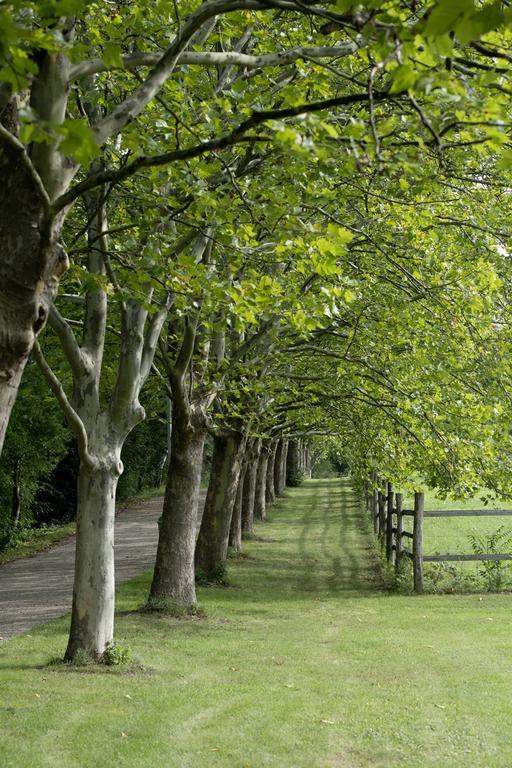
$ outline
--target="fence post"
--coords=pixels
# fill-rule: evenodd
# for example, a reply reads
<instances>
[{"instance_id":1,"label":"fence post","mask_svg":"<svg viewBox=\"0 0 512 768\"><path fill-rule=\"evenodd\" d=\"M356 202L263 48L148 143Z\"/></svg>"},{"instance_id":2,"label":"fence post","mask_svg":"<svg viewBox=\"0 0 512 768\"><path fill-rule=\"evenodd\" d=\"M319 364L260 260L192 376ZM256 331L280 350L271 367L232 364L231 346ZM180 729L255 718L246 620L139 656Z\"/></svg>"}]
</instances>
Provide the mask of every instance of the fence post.
<instances>
[{"instance_id":1,"label":"fence post","mask_svg":"<svg viewBox=\"0 0 512 768\"><path fill-rule=\"evenodd\" d=\"M378 497L378 493L375 488L372 493L372 509L373 531L375 536L378 536L379 532L379 516Z\"/></svg>"},{"instance_id":2,"label":"fence post","mask_svg":"<svg viewBox=\"0 0 512 768\"><path fill-rule=\"evenodd\" d=\"M397 573L399 572L401 563L402 551L403 516L402 511L403 498L401 493L396 493L396 514L397 518L395 548L395 568Z\"/></svg>"},{"instance_id":3,"label":"fence post","mask_svg":"<svg viewBox=\"0 0 512 768\"><path fill-rule=\"evenodd\" d=\"M385 495L380 488L378 494L379 523L379 536L382 538L385 533Z\"/></svg>"},{"instance_id":4,"label":"fence post","mask_svg":"<svg viewBox=\"0 0 512 768\"><path fill-rule=\"evenodd\" d=\"M414 591L418 594L422 594L424 586L423 579L423 562L422 539L423 516L424 510L424 493L415 492L414 513L413 544L413 563L414 585Z\"/></svg>"},{"instance_id":5,"label":"fence post","mask_svg":"<svg viewBox=\"0 0 512 768\"><path fill-rule=\"evenodd\" d=\"M374 492L374 488L376 476L376 471L372 470L369 475L368 492L368 500L367 507L371 517L373 523L374 510L373 505Z\"/></svg>"},{"instance_id":6,"label":"fence post","mask_svg":"<svg viewBox=\"0 0 512 768\"><path fill-rule=\"evenodd\" d=\"M387 503L386 536L386 555L388 564L392 564L393 558L392 544L393 542L393 504L394 496L392 484L388 481L387 486L387 495L386 499Z\"/></svg>"}]
</instances>

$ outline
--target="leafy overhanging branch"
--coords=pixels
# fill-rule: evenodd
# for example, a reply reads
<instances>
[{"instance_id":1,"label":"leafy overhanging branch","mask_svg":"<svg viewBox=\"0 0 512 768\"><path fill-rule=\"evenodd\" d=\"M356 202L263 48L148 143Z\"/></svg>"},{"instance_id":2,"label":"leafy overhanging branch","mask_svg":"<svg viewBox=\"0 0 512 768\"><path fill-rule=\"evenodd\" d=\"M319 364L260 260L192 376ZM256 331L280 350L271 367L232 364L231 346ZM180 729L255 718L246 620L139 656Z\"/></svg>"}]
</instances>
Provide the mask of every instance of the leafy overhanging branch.
<instances>
[{"instance_id":1,"label":"leafy overhanging branch","mask_svg":"<svg viewBox=\"0 0 512 768\"><path fill-rule=\"evenodd\" d=\"M314 47L302 46L278 52L258 55L247 54L235 51L211 52L184 51L179 58L179 65L199 65L205 67L232 66L250 69L259 69L290 64L298 60L327 58L334 59L344 57L357 51L359 46L355 41L343 45ZM99 58L83 61L71 68L69 77L70 81L114 70L131 71L140 67L157 65L162 57L162 53L137 52L122 56L120 62L115 64L108 64Z\"/></svg>"},{"instance_id":2,"label":"leafy overhanging branch","mask_svg":"<svg viewBox=\"0 0 512 768\"><path fill-rule=\"evenodd\" d=\"M175 69L182 54L189 45L195 34L206 24L216 16L241 10L249 10L260 11L272 9L278 9L326 18L344 23L353 18L353 14L338 14L327 10L323 7L307 2L294 2L292 0L228 0L210 0L204 2L191 14L179 33L148 76L141 84L107 115L94 126L94 130L96 142L101 145L110 137L115 135L140 114L160 91Z\"/></svg>"},{"instance_id":3,"label":"leafy overhanging branch","mask_svg":"<svg viewBox=\"0 0 512 768\"><path fill-rule=\"evenodd\" d=\"M70 205L81 195L99 185L107 183L112 184L118 183L145 168L168 165L178 161L190 160L210 152L214 152L244 141L268 141L269 136L247 136L250 130L268 121L278 120L310 113L321 112L335 107L368 102L368 92L346 95L286 108L260 111L254 110L251 115L231 132L187 148L173 150L169 152L152 156L142 156L118 169L110 169L92 174L57 199L54 204L54 210L58 211ZM387 91L373 93L373 99L381 101L391 97ZM393 94L392 98L396 98L401 94Z\"/></svg>"}]
</instances>

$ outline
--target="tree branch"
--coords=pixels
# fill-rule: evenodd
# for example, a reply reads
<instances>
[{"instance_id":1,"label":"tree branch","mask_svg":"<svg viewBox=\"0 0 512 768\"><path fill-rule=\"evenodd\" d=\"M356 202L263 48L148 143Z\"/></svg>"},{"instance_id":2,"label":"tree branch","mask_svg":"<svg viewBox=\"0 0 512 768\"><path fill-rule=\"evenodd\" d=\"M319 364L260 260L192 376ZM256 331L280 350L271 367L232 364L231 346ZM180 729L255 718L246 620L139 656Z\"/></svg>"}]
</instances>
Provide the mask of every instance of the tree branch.
<instances>
[{"instance_id":1,"label":"tree branch","mask_svg":"<svg viewBox=\"0 0 512 768\"><path fill-rule=\"evenodd\" d=\"M80 455L83 462L92 469L96 463L94 458L89 454L88 447L88 436L84 425L80 417L71 405L63 388L60 382L48 364L36 339L32 350L32 354L38 366L47 380L65 416L67 423L76 436Z\"/></svg>"},{"instance_id":2,"label":"tree branch","mask_svg":"<svg viewBox=\"0 0 512 768\"><path fill-rule=\"evenodd\" d=\"M143 385L148 377L152 367L156 349L162 328L172 304L172 299L169 295L160 309L155 313L150 321L143 348L141 364L141 381Z\"/></svg>"},{"instance_id":3,"label":"tree branch","mask_svg":"<svg viewBox=\"0 0 512 768\"><path fill-rule=\"evenodd\" d=\"M79 378L85 374L85 362L75 335L70 325L53 304L51 305L48 320L49 324L58 337L67 360L75 377Z\"/></svg>"},{"instance_id":4,"label":"tree branch","mask_svg":"<svg viewBox=\"0 0 512 768\"><path fill-rule=\"evenodd\" d=\"M120 168L107 170L90 175L56 200L53 208L58 211L69 205L83 193L101 184L108 183L119 183L144 168L167 165L177 161L193 159L209 152L220 150L243 141L267 141L270 137L246 136L248 131L270 120L277 120L327 110L334 107L367 102L369 97L367 92L336 97L317 102L307 103L287 108L262 111L253 111L250 116L231 132L185 149L177 149L160 155L140 157ZM373 92L374 101L389 98L388 92ZM401 94L393 94L394 99Z\"/></svg>"},{"instance_id":5,"label":"tree branch","mask_svg":"<svg viewBox=\"0 0 512 768\"><path fill-rule=\"evenodd\" d=\"M286 65L298 60L328 58L340 58L351 54L358 50L358 44L353 42L338 46L312 47L301 46L280 52L258 55L246 54L234 51L218 52L206 52L184 51L179 58L178 65L199 65L205 67L218 67L232 66L250 69L260 69L269 67ZM162 53L150 53L136 52L122 57L122 63L111 66L106 65L101 59L93 59L79 63L71 68L70 80L74 80L92 75L114 70L131 71L139 67L156 65L162 57Z\"/></svg>"}]
</instances>

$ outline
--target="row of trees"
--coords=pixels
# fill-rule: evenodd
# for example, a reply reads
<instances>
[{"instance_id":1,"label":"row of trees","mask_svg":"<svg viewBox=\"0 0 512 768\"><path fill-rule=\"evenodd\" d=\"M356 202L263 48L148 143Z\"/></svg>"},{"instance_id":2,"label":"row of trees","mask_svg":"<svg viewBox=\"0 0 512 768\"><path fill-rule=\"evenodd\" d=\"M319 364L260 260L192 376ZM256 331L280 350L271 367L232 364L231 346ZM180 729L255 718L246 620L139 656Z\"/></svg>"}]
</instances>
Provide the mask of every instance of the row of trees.
<instances>
[{"instance_id":1,"label":"row of trees","mask_svg":"<svg viewBox=\"0 0 512 768\"><path fill-rule=\"evenodd\" d=\"M30 352L22 404L39 397L45 438L56 461L69 439L53 406L42 402L34 364L43 375L74 437L78 459L76 572L68 659L83 649L99 659L113 639L114 598L113 539L115 500L129 437L148 412L168 429L168 474L150 604L194 606L196 573L206 580L222 577L229 541L236 550L286 479L296 483L309 466L296 440L321 441L325 450L350 452L354 472L365 476L376 465L398 483L418 473L445 489L464 491L483 481L497 491L505 486L510 463L508 261L509 155L509 12L502 3L400 2L324 5L286 0L211 0L178 8L166 2L109 4L69 0L5 4L0 27L0 164L3 182L0 198L0 444ZM214 443L203 515L198 504L206 436Z\"/></svg>"}]
</instances>

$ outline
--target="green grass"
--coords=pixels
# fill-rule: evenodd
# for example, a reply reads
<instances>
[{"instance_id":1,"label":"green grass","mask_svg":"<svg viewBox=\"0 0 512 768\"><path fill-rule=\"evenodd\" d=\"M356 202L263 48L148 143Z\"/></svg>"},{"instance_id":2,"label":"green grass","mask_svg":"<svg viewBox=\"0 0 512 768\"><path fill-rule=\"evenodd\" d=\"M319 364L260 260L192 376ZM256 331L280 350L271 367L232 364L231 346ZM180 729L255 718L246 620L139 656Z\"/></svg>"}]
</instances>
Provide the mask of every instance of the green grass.
<instances>
[{"instance_id":1,"label":"green grass","mask_svg":"<svg viewBox=\"0 0 512 768\"><path fill-rule=\"evenodd\" d=\"M40 528L23 529L18 535L15 545L12 545L0 552L0 565L4 564L13 560L33 555L46 550L50 548L63 539L75 533L75 522L63 525L47 526Z\"/></svg>"},{"instance_id":2,"label":"green grass","mask_svg":"<svg viewBox=\"0 0 512 768\"><path fill-rule=\"evenodd\" d=\"M20 531L15 544L8 547L0 552L0 565L21 558L30 556L48 550L60 541L75 533L76 527L74 521L63 525L53 525L40 528L27 528ZM161 487L144 489L135 496L118 503L116 507L118 511L139 502L163 495L165 488Z\"/></svg>"},{"instance_id":3,"label":"green grass","mask_svg":"<svg viewBox=\"0 0 512 768\"><path fill-rule=\"evenodd\" d=\"M207 614L205 618L178 619L133 612L147 597L149 574L121 588L118 601L117 642L130 647L145 669L131 671L78 671L45 665L65 648L67 619L57 620L0 648L0 751L2 768L92 768L115 765L125 768L262 768L364 768L459 768L466 765L502 768L512 764L512 743L510 739L512 668L508 663L512 650L509 595L433 595L422 597L391 595L380 587L366 518L345 481L316 479L290 491L274 507L271 521L258 527L256 539L246 544L246 556L230 562L231 588L200 589L200 601Z\"/></svg>"},{"instance_id":4,"label":"green grass","mask_svg":"<svg viewBox=\"0 0 512 768\"><path fill-rule=\"evenodd\" d=\"M498 516L497 517L425 518L423 530L423 548L425 554L471 554L473 550L470 538L471 534L485 538L495 532L498 528L503 527L512 534L512 517ZM482 564L473 562L465 563L435 564L425 564L425 572L427 579L426 587L444 590L486 589L486 582L482 575ZM436 511L459 509L512 509L512 503L508 501L492 500L486 506L479 496L462 500L440 499L433 490L426 490L425 495L425 510ZM504 561L501 566L505 575L504 588L512 587L512 565ZM405 496L403 508L414 508L414 499L410 496ZM413 527L412 517L405 517L403 527L411 532ZM410 541L404 545L410 548ZM484 489L481 494L487 495Z\"/></svg>"}]
</instances>

